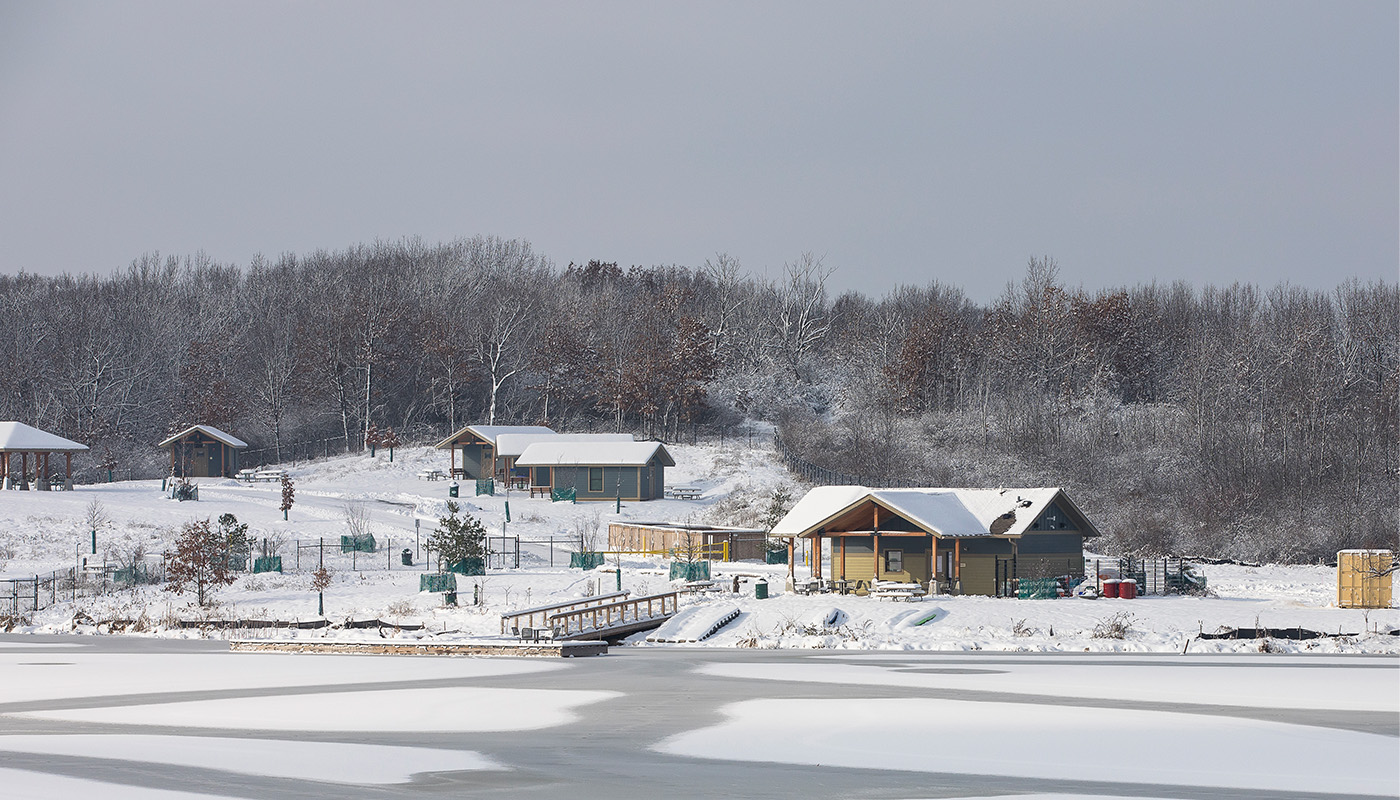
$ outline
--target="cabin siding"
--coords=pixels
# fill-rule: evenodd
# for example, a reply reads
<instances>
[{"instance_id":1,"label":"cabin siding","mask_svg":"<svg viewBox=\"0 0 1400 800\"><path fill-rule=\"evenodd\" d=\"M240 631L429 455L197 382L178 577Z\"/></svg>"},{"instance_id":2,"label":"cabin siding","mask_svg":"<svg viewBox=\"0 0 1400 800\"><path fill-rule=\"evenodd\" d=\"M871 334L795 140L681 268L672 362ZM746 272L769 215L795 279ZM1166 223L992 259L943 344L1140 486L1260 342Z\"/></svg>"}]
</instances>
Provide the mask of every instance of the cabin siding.
<instances>
[{"instance_id":1,"label":"cabin siding","mask_svg":"<svg viewBox=\"0 0 1400 800\"><path fill-rule=\"evenodd\" d=\"M591 491L589 487L589 465L565 465L553 467L555 489L574 487L576 500L594 500L598 501L615 500L619 495L619 480L621 499L637 501L644 499L639 493L639 467L621 467L609 466L603 467L602 491Z\"/></svg>"}]
</instances>

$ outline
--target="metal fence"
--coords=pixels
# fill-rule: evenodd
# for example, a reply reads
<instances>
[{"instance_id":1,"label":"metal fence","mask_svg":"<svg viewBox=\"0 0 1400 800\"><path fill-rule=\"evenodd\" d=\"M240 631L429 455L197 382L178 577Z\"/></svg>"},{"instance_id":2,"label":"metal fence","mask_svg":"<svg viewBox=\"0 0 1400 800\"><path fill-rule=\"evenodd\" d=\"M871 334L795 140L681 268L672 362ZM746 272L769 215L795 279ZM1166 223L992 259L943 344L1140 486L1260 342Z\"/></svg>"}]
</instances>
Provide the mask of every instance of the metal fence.
<instances>
[{"instance_id":1,"label":"metal fence","mask_svg":"<svg viewBox=\"0 0 1400 800\"><path fill-rule=\"evenodd\" d=\"M111 562L85 562L81 568L73 567L27 578L0 579L0 617L20 617L35 613L58 603L73 601L80 597L90 597L142 583L158 583L164 580L163 563L158 562L143 562L125 567Z\"/></svg>"},{"instance_id":2,"label":"metal fence","mask_svg":"<svg viewBox=\"0 0 1400 800\"><path fill-rule=\"evenodd\" d=\"M240 465L246 468L254 468L267 465L309 460L362 451L362 443L358 438L348 439L344 436L308 440L284 444L280 447L269 447L241 451L239 458Z\"/></svg>"},{"instance_id":3,"label":"metal fence","mask_svg":"<svg viewBox=\"0 0 1400 800\"><path fill-rule=\"evenodd\" d=\"M917 485L906 479L893 479L889 477L855 475L824 467L803 459L785 445L780 436L774 434L774 445L780 459L788 470L813 484L826 485L878 486L882 488L906 488Z\"/></svg>"}]
</instances>

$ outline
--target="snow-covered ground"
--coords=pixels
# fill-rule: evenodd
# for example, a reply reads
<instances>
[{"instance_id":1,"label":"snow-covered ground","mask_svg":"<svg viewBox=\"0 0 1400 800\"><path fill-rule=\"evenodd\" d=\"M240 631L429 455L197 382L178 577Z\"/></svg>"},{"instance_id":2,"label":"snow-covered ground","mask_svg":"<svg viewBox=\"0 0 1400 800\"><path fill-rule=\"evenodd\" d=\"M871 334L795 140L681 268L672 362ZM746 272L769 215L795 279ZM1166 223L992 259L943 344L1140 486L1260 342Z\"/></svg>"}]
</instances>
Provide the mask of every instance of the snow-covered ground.
<instances>
[{"instance_id":1,"label":"snow-covered ground","mask_svg":"<svg viewBox=\"0 0 1400 800\"><path fill-rule=\"evenodd\" d=\"M233 512L259 542L266 538L281 553L286 574L245 575L216 593L214 608L196 609L191 598L147 587L53 603L14 629L33 633L102 632L105 619L138 620L141 634L181 638L202 635L175 622L199 617L304 621L319 618L308 572L323 556L334 576L325 594L326 617L333 622L377 618L427 627L400 637L454 637L495 635L502 612L615 589L615 560L592 572L567 568L569 543L579 525L597 528L599 547L606 545L606 524L613 519L753 524L774 488L783 487L800 497L802 491L764 446L669 445L678 465L667 473L668 485L700 486L704 495L697 501L664 500L624 504L619 515L611 503L567 504L511 493L511 522L504 522L506 495L472 497L472 482L461 483L463 509L478 516L492 533L538 541L522 545L521 568L492 569L485 578L459 579L460 608L444 608L441 595L418 592L424 557L420 546L446 509L448 483L418 480L419 469L446 467L446 453L428 448L399 448L391 464L386 455L338 457L290 466L297 499L286 522L281 518L279 485L202 479L199 502L177 502L162 496L159 482L141 481L78 487L74 492L6 492L0 495L0 578L25 578L92 559L85 509L96 498L111 522L99 532L97 561L141 548L152 554L168 549L183 523ZM1324 566L1203 566L1212 596L1034 600L937 596L909 604L850 596L801 596L783 592L787 567L740 562L714 564L714 577L727 589L738 576L741 589L684 597L683 606L715 604L738 607L738 617L693 646L958 651L1167 651L1214 652L1279 651L1400 653L1400 609L1364 611L1334 607L1335 573ZM637 596L671 590L665 559L623 556L621 586ZM1197 640L1197 633L1256 626L1360 634L1303 641ZM374 554L341 554L338 537L348 532L346 506L362 506L381 549ZM380 637L380 632L335 628L296 632L303 637ZM771 597L755 599L753 583L766 578ZM671 647L638 634L629 643L646 647ZM1095 636L1115 620L1124 637ZM410 548L416 566L402 566L399 553ZM324 537L327 548L294 547L293 539L308 545ZM270 635L240 631L216 636ZM479 587L482 604L470 605ZM694 616L709 625L709 613Z\"/></svg>"}]
</instances>

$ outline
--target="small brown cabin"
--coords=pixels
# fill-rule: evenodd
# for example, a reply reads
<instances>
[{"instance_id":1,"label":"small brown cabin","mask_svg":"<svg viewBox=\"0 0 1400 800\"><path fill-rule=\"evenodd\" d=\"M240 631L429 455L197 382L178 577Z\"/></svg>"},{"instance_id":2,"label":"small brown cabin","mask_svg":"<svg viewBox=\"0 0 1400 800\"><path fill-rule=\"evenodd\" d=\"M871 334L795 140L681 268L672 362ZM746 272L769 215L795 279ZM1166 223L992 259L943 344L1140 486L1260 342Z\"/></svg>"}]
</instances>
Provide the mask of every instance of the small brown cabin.
<instances>
[{"instance_id":1,"label":"small brown cabin","mask_svg":"<svg viewBox=\"0 0 1400 800\"><path fill-rule=\"evenodd\" d=\"M239 452L248 446L245 442L230 434L208 425L195 425L162 441L159 446L171 450L171 474L180 477L232 477L240 470Z\"/></svg>"}]
</instances>

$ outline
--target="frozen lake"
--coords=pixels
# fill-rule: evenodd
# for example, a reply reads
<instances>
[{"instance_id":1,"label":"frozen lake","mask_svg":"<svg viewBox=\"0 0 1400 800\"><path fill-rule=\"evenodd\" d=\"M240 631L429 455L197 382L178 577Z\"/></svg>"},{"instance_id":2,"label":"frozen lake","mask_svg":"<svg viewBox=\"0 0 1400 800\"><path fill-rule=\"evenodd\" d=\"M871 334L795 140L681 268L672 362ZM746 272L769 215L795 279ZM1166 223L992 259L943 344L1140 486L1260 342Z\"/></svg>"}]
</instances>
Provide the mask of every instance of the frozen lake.
<instances>
[{"instance_id":1,"label":"frozen lake","mask_svg":"<svg viewBox=\"0 0 1400 800\"><path fill-rule=\"evenodd\" d=\"M904 653L616 648L608 656L566 661L228 653L226 643L116 637L0 636L0 780L5 798L121 798L562 797L1038 797L1274 798L1400 796L1400 660L1392 656Z\"/></svg>"}]
</instances>

